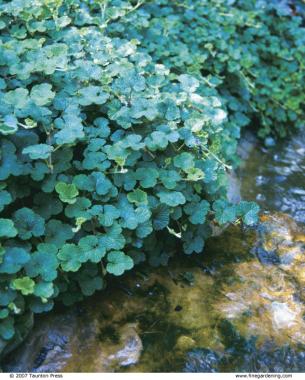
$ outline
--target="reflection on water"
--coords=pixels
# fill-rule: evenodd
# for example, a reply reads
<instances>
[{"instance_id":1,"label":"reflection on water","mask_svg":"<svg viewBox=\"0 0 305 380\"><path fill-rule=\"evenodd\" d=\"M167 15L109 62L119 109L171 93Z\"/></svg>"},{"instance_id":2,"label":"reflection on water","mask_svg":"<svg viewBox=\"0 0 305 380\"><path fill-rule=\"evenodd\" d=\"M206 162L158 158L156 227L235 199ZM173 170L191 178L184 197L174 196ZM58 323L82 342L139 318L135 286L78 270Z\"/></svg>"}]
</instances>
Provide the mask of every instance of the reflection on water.
<instances>
[{"instance_id":1,"label":"reflection on water","mask_svg":"<svg viewBox=\"0 0 305 380\"><path fill-rule=\"evenodd\" d=\"M240 175L242 186L242 195L244 199L256 200L262 208L272 211L282 211L292 216L298 222L305 223L305 182L304 178L305 166L305 132L301 133L289 141L285 140L274 147L267 149L257 146L252 150L248 159L240 171Z\"/></svg>"},{"instance_id":2,"label":"reflection on water","mask_svg":"<svg viewBox=\"0 0 305 380\"><path fill-rule=\"evenodd\" d=\"M303 225L294 221L304 222L305 198L301 171L304 166L304 141L300 138L275 151L262 152L262 148L256 147L241 172L243 198L257 198L262 207L270 211L263 214L257 228L243 231L238 226L231 226L222 235L210 239L203 254L190 257L177 255L168 268L158 268L152 272L146 267L138 267L136 271L113 281L107 292L98 294L84 303L66 311L54 313L40 319L27 342L8 359L4 369L18 371L38 371L99 372L114 371L137 372L182 371L191 372L242 371L269 371L282 372L305 371L305 258Z\"/></svg>"}]
</instances>

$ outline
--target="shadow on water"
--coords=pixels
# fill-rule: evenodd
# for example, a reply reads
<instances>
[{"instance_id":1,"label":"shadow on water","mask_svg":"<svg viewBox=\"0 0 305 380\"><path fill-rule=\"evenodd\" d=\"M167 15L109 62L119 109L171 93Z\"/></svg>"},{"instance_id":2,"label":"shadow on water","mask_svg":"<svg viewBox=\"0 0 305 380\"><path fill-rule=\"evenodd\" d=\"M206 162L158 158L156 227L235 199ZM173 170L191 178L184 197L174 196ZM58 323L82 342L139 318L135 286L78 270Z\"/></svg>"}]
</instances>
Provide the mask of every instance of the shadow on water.
<instances>
[{"instance_id":1,"label":"shadow on water","mask_svg":"<svg viewBox=\"0 0 305 380\"><path fill-rule=\"evenodd\" d=\"M66 311L59 311L37 319L33 332L24 344L7 359L3 369L10 371L89 372L217 372L221 371L270 372L284 372L305 371L305 308L303 291L305 287L305 253L304 249L305 193L302 171L305 167L305 140L301 137L273 150L249 144L241 153L248 156L246 166L239 171L242 184L241 192L245 199L256 199L267 212L262 215L258 228L245 230L232 225L220 236L209 239L204 253L191 257L180 255L172 259L170 267L157 269L152 272L146 267L138 267L136 271L111 282L111 288Z\"/></svg>"}]
</instances>

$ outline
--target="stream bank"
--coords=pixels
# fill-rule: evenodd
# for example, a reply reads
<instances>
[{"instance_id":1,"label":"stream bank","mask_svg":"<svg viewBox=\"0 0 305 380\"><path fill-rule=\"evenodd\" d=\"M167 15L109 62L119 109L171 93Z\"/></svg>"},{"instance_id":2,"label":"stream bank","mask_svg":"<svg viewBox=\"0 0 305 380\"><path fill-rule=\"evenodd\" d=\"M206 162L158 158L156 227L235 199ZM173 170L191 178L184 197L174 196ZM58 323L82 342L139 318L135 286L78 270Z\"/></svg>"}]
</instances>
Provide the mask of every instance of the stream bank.
<instances>
[{"instance_id":1,"label":"stream bank","mask_svg":"<svg viewBox=\"0 0 305 380\"><path fill-rule=\"evenodd\" d=\"M214 372L218 371L275 372L305 372L305 307L303 290L305 285L305 253L304 249L305 193L303 173L305 168L305 145L304 136L300 135L290 141L270 148L258 145L251 137L246 138L240 148L240 154L245 160L238 173L241 184L241 196L247 200L256 200L266 212L262 214L257 228L243 230L238 226L231 226L219 236L209 239L204 253L190 257L177 255L171 262L170 267L161 267L151 272L149 268L141 267L112 282L106 293L100 292L85 302L70 309L51 313L37 319L34 329L23 345L5 360L4 370L18 372L113 372L117 371L134 372Z\"/></svg>"}]
</instances>

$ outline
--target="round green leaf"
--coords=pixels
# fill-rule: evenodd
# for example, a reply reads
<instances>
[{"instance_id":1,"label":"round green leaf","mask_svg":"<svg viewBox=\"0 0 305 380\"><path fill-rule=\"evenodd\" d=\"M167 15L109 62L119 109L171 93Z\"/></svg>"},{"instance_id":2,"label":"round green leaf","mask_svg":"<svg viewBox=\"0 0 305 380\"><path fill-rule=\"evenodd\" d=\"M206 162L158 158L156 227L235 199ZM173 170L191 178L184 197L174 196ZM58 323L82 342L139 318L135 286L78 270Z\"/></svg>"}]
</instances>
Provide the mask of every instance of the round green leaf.
<instances>
[{"instance_id":1,"label":"round green leaf","mask_svg":"<svg viewBox=\"0 0 305 380\"><path fill-rule=\"evenodd\" d=\"M34 160L39 159L46 159L50 156L54 149L51 145L43 144L39 144L35 145L32 145L27 147L23 149L22 153L24 154L28 154L30 157L30 158Z\"/></svg>"},{"instance_id":2,"label":"round green leaf","mask_svg":"<svg viewBox=\"0 0 305 380\"><path fill-rule=\"evenodd\" d=\"M173 191L162 191L157 194L160 199L161 203L163 203L169 206L174 207L185 203L186 201L184 196L181 192Z\"/></svg>"},{"instance_id":3,"label":"round green leaf","mask_svg":"<svg viewBox=\"0 0 305 380\"><path fill-rule=\"evenodd\" d=\"M0 218L0 238L3 237L11 238L16 236L18 232L14 225L13 221L9 219L6 219Z\"/></svg>"},{"instance_id":4,"label":"round green leaf","mask_svg":"<svg viewBox=\"0 0 305 380\"><path fill-rule=\"evenodd\" d=\"M55 92L52 91L52 85L48 83L44 83L37 85L33 86L33 87L30 94L30 98L39 106L43 106L51 102L55 95Z\"/></svg>"},{"instance_id":5,"label":"round green leaf","mask_svg":"<svg viewBox=\"0 0 305 380\"><path fill-rule=\"evenodd\" d=\"M82 264L87 259L85 254L80 247L79 247L74 244L68 244L68 243L63 245L59 252L57 256L60 261L60 264L63 270L69 272L69 271L74 272L78 271Z\"/></svg>"},{"instance_id":6,"label":"round green leaf","mask_svg":"<svg viewBox=\"0 0 305 380\"><path fill-rule=\"evenodd\" d=\"M59 194L59 199L66 203L73 204L76 202L76 198L79 193L77 187L73 184L67 184L63 182L58 182L55 187L56 192Z\"/></svg>"},{"instance_id":7,"label":"round green leaf","mask_svg":"<svg viewBox=\"0 0 305 380\"><path fill-rule=\"evenodd\" d=\"M17 272L30 260L30 256L29 254L25 249L16 247L6 247L5 249L5 253L3 258L3 262L0 265L0 273L5 273L12 274Z\"/></svg>"},{"instance_id":8,"label":"round green leaf","mask_svg":"<svg viewBox=\"0 0 305 380\"><path fill-rule=\"evenodd\" d=\"M38 237L43 235L45 231L45 223L43 218L37 214L30 209L25 207L14 212L13 219L16 227L18 231L18 235L22 240L26 240L32 237Z\"/></svg>"},{"instance_id":9,"label":"round green leaf","mask_svg":"<svg viewBox=\"0 0 305 380\"><path fill-rule=\"evenodd\" d=\"M33 293L34 291L35 283L31 278L26 276L27 277L18 278L12 281L12 285L13 289L18 290L24 295L28 295Z\"/></svg>"},{"instance_id":10,"label":"round green leaf","mask_svg":"<svg viewBox=\"0 0 305 380\"><path fill-rule=\"evenodd\" d=\"M133 268L134 264L132 259L121 251L111 251L107 256L107 260L108 262L106 268L107 272L113 274L117 276L122 275L125 271Z\"/></svg>"},{"instance_id":11,"label":"round green leaf","mask_svg":"<svg viewBox=\"0 0 305 380\"><path fill-rule=\"evenodd\" d=\"M143 204L147 204L148 200L147 199L147 193L141 190L141 189L137 189L133 191L128 193L127 198L129 202L134 203L137 205Z\"/></svg>"}]
</instances>

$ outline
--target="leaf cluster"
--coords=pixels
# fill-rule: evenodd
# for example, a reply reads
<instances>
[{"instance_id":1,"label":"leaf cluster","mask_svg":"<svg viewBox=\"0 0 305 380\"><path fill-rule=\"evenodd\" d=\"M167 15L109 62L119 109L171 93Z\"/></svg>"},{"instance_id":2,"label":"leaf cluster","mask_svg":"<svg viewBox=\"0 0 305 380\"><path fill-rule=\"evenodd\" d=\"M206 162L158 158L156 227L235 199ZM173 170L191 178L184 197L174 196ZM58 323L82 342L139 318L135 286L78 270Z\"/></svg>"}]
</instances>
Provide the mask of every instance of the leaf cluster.
<instances>
[{"instance_id":1,"label":"leaf cluster","mask_svg":"<svg viewBox=\"0 0 305 380\"><path fill-rule=\"evenodd\" d=\"M248 225L256 224L258 208L252 201L230 204L226 197L227 171L239 161L235 152L241 129L257 116L261 122L260 134L284 134L284 126L297 125L304 107L304 30L300 16L277 14L272 6L261 8L256 6L256 1L195 0L165 1L77 1L15 0L8 2L0 1L0 213L0 346L4 355L24 336L33 314L51 310L56 299L69 305L103 288L111 275L118 276L145 260L153 266L166 265L169 258L178 247L188 254L203 252L204 240L211 235L211 223L224 224L239 220Z\"/></svg>"},{"instance_id":2,"label":"leaf cluster","mask_svg":"<svg viewBox=\"0 0 305 380\"><path fill-rule=\"evenodd\" d=\"M147 0L137 11L127 14L122 28L120 22L113 22L110 27L114 37L123 32L131 38L136 38L156 62L161 62L175 72L190 73L201 83L204 93L213 92L221 98L227 112L226 131L227 139L232 141L239 136L241 128L248 125L255 126L260 136L284 137L296 128L302 128L304 124L305 96L303 91L305 83L305 33L304 22L305 6L303 0L270 0L232 0L193 0L171 1L158 0L152 2ZM226 151L228 160L235 146L229 147L225 140L220 143L222 151Z\"/></svg>"}]
</instances>

